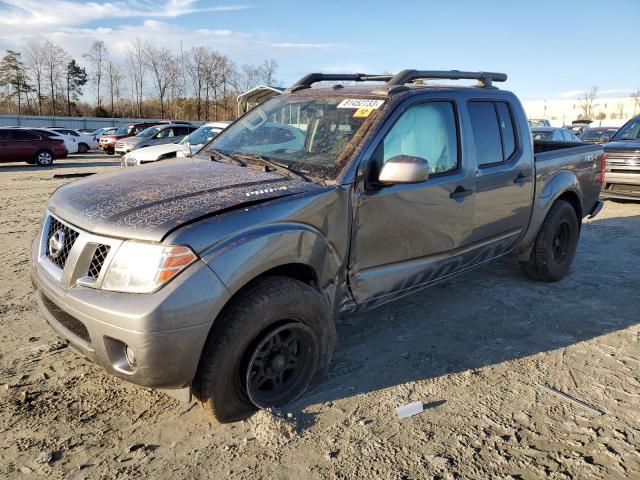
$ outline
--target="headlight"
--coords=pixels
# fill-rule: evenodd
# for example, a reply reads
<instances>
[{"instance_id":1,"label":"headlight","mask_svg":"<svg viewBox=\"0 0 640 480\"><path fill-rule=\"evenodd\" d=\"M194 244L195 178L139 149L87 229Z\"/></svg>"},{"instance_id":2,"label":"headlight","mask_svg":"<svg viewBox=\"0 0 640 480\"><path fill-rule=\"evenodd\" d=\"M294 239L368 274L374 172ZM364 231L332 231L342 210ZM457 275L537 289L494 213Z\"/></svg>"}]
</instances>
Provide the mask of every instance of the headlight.
<instances>
[{"instance_id":1,"label":"headlight","mask_svg":"<svg viewBox=\"0 0 640 480\"><path fill-rule=\"evenodd\" d=\"M187 246L166 246L127 241L120 246L105 275L101 288L107 290L134 293L149 293L157 289L174 277L198 258Z\"/></svg>"}]
</instances>

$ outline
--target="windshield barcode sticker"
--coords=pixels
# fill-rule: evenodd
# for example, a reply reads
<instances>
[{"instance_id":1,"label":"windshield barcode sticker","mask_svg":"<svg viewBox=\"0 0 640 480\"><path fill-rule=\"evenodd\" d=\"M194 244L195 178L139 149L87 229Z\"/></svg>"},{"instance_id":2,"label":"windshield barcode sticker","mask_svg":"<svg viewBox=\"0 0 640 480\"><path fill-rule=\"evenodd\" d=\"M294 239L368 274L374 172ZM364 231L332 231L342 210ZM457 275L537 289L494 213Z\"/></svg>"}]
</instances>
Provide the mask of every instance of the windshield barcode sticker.
<instances>
[{"instance_id":1,"label":"windshield barcode sticker","mask_svg":"<svg viewBox=\"0 0 640 480\"><path fill-rule=\"evenodd\" d=\"M384 102L384 100L366 99L345 99L336 107L338 108L361 109L361 108L376 109L380 107Z\"/></svg>"}]
</instances>

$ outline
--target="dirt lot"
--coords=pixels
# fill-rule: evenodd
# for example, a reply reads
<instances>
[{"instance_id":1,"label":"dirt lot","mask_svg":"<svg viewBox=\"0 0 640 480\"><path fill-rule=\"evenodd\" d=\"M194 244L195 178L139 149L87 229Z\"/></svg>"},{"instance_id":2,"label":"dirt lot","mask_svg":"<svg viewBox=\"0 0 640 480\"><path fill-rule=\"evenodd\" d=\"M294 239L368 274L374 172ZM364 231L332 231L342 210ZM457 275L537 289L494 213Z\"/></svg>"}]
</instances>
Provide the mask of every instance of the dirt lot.
<instances>
[{"instance_id":1,"label":"dirt lot","mask_svg":"<svg viewBox=\"0 0 640 480\"><path fill-rule=\"evenodd\" d=\"M29 279L28 248L40 222L48 194L70 179L54 179L52 175L115 169L114 158L90 155L56 163L56 168L44 169L17 164L0 166L1 237L0 266L0 477L9 478L294 478L575 478L640 478L640 204L608 202L600 216L584 225L576 261L569 276L558 284L537 284L524 279L512 259L505 259L460 278L372 312L339 319L339 344L327 380L278 416L264 411L247 422L223 426L212 426L197 408L112 378L59 342L38 314ZM410 401L423 401L426 411L407 420L398 421L393 408ZM580 405L552 393L545 384L585 403Z\"/></svg>"}]
</instances>

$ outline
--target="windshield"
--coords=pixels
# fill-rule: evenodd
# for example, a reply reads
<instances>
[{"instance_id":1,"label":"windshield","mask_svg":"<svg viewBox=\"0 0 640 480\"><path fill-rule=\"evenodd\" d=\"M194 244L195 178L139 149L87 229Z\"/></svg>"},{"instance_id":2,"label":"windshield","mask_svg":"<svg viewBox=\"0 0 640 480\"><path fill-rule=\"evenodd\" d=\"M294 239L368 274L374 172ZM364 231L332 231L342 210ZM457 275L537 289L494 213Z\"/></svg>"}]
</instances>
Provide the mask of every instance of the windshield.
<instances>
[{"instance_id":1,"label":"windshield","mask_svg":"<svg viewBox=\"0 0 640 480\"><path fill-rule=\"evenodd\" d=\"M183 139L180 144L200 145L204 144L212 140L219 132L220 128L209 126L202 126Z\"/></svg>"},{"instance_id":2,"label":"windshield","mask_svg":"<svg viewBox=\"0 0 640 480\"><path fill-rule=\"evenodd\" d=\"M635 140L640 139L640 117L636 117L628 122L613 136L611 140Z\"/></svg>"},{"instance_id":3,"label":"windshield","mask_svg":"<svg viewBox=\"0 0 640 480\"><path fill-rule=\"evenodd\" d=\"M143 130L135 136L147 138L153 136L160 131L163 127L150 127L144 130Z\"/></svg>"},{"instance_id":4,"label":"windshield","mask_svg":"<svg viewBox=\"0 0 640 480\"><path fill-rule=\"evenodd\" d=\"M583 139L596 139L605 136L609 136L616 132L614 131L616 130L585 130L580 137Z\"/></svg>"},{"instance_id":5,"label":"windshield","mask_svg":"<svg viewBox=\"0 0 640 480\"><path fill-rule=\"evenodd\" d=\"M532 134L534 140L551 140L553 135L553 131L533 131Z\"/></svg>"},{"instance_id":6,"label":"windshield","mask_svg":"<svg viewBox=\"0 0 640 480\"><path fill-rule=\"evenodd\" d=\"M339 163L343 149L361 127L369 115L385 102L381 99L351 98L332 94L326 95L311 95L307 93L278 96L255 108L242 118L222 132L206 149L211 153L219 152L227 155L240 154L251 156L261 155L282 164L311 174L320 178L334 178L342 167Z\"/></svg>"},{"instance_id":7,"label":"windshield","mask_svg":"<svg viewBox=\"0 0 640 480\"><path fill-rule=\"evenodd\" d=\"M132 129L134 127L130 126L122 126L117 129L115 133L117 135L128 135Z\"/></svg>"}]
</instances>

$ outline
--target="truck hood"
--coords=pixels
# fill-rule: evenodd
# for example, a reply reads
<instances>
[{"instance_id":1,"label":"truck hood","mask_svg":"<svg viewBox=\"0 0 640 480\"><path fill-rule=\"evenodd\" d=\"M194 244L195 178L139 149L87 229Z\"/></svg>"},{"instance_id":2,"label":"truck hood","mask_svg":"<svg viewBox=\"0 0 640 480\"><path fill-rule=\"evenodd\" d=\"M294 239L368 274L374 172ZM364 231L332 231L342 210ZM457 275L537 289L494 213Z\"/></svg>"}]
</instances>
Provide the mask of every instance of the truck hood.
<instances>
[{"instance_id":1,"label":"truck hood","mask_svg":"<svg viewBox=\"0 0 640 480\"><path fill-rule=\"evenodd\" d=\"M624 150L625 151L636 151L640 152L640 139L636 140L631 140L615 141L607 143L603 146L606 153L607 152L612 152Z\"/></svg>"},{"instance_id":2,"label":"truck hood","mask_svg":"<svg viewBox=\"0 0 640 480\"><path fill-rule=\"evenodd\" d=\"M159 242L171 231L182 225L223 212L282 197L325 188L315 184L282 176L272 172L264 172L256 167L243 167L204 160L182 159L159 162L153 165L91 176L68 184L60 188L50 197L48 209L57 216L75 226L96 234L120 238Z\"/></svg>"}]
</instances>

